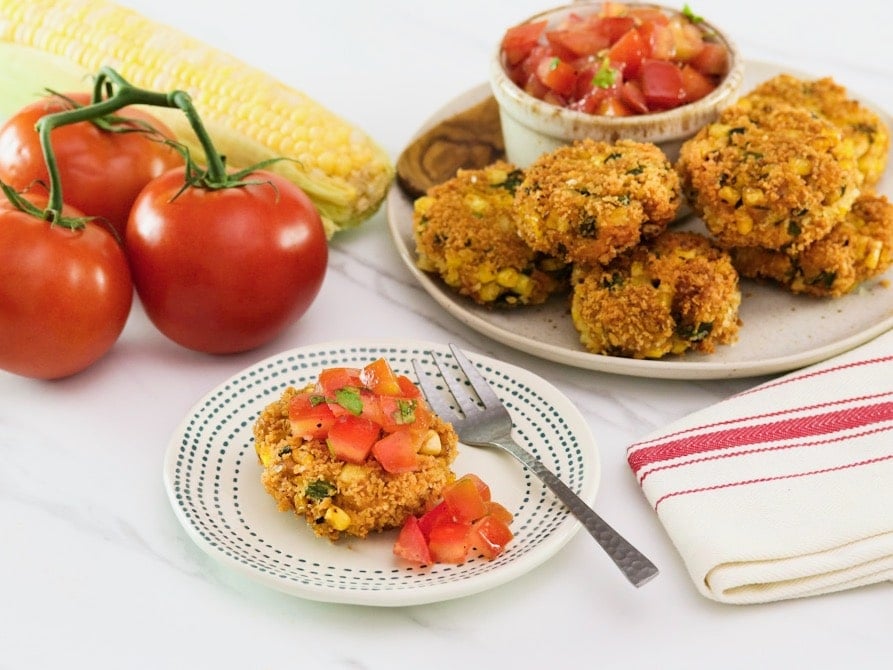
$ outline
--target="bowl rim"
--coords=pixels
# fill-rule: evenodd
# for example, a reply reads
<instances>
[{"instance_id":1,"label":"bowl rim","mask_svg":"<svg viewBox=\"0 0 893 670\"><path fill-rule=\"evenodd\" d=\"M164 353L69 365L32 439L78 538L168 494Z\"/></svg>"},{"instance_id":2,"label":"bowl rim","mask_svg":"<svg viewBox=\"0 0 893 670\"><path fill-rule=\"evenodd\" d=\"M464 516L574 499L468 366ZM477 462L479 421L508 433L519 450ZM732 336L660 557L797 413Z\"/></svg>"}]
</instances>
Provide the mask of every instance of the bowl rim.
<instances>
[{"instance_id":1,"label":"bowl rim","mask_svg":"<svg viewBox=\"0 0 893 670\"><path fill-rule=\"evenodd\" d=\"M703 98L668 110L621 117L598 115L558 106L530 95L511 80L502 62L501 37L491 57L490 80L491 90L502 108L509 107L515 111L512 116L518 117L517 110L524 110L523 117L524 123L547 135L566 136L567 132L556 133L555 120L559 121L562 128L574 128L573 137L582 137L594 127L604 129L605 134L633 133L654 127L669 127L664 133L650 134L660 140L677 138L681 133L671 125L682 120L691 120L685 126L701 125L734 101L735 95L740 89L744 78L744 60L737 45L728 33L704 18L699 24L711 31L729 50L729 69L716 88ZM552 18L575 11L582 13L603 6L603 2L579 0L539 12L513 25L522 25L546 18ZM627 0L624 4L658 8L666 12L680 14L679 10L668 6L649 2L638 2Z\"/></svg>"}]
</instances>

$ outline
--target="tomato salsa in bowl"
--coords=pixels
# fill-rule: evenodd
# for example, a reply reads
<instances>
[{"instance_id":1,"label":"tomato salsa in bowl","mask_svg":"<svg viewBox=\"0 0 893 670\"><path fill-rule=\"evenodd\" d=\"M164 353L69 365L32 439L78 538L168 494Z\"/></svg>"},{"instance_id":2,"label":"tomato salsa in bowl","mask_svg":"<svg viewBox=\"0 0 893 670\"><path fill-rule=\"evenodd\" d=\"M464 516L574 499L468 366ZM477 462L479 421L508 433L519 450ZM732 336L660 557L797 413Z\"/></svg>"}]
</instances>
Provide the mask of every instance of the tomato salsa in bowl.
<instances>
[{"instance_id":1,"label":"tomato salsa in bowl","mask_svg":"<svg viewBox=\"0 0 893 670\"><path fill-rule=\"evenodd\" d=\"M540 13L506 30L491 61L490 84L497 99L508 160L523 168L541 154L583 137L612 142L622 138L659 144L674 161L680 144L735 100L742 84L744 64L735 45L724 32L690 10L687 5L681 11L654 4L577 2Z\"/></svg>"}]
</instances>

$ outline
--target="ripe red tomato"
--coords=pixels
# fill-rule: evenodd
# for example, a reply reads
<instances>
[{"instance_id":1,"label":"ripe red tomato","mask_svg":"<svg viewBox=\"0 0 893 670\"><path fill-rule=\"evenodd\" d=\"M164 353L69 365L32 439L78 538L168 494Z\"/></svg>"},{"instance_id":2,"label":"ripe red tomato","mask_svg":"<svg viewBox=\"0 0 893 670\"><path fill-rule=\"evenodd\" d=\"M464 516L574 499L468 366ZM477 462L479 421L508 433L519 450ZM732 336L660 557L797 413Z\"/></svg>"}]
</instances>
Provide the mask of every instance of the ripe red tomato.
<instances>
[{"instance_id":1,"label":"ripe red tomato","mask_svg":"<svg viewBox=\"0 0 893 670\"><path fill-rule=\"evenodd\" d=\"M64 201L88 215L106 218L122 239L132 202L149 181L172 168L184 164L181 155L155 135L145 132L110 132L102 130L92 123L84 121L56 128L50 133L51 143L59 170ZM37 181L49 185L49 178L35 125L42 116L72 108L71 103L59 96L51 96L27 105L7 120L0 129L0 178L17 190L27 189ZM171 130L156 118L136 108L128 107L118 111L115 115L150 124L167 138L174 138ZM72 93L65 96L82 105L91 102L88 93Z\"/></svg>"},{"instance_id":2,"label":"ripe red tomato","mask_svg":"<svg viewBox=\"0 0 893 670\"><path fill-rule=\"evenodd\" d=\"M0 368L19 375L43 379L61 378L83 370L103 356L117 340L127 320L132 303L133 289L126 258L121 247L109 232L97 224L89 223L78 231L52 224L15 209L4 198L0 203ZM65 207L63 215L82 216L80 212Z\"/></svg>"},{"instance_id":3,"label":"ripe red tomato","mask_svg":"<svg viewBox=\"0 0 893 670\"><path fill-rule=\"evenodd\" d=\"M165 336L191 350L219 354L247 351L270 341L305 313L320 290L327 266L328 246L320 216L309 197L292 183L269 171L255 171L246 179L260 183L215 190L189 186L184 191L184 169L173 169L151 182L136 199L126 230L125 245L138 295L151 321Z\"/></svg>"}]
</instances>

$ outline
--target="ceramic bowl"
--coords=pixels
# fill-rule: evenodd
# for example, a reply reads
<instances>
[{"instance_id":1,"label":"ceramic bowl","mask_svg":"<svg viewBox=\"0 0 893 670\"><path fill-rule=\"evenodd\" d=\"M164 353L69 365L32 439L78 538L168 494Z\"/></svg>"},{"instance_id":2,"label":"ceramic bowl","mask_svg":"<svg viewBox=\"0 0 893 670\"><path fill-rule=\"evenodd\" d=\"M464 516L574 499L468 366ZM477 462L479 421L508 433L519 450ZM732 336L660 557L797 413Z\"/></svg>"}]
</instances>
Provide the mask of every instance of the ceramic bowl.
<instances>
[{"instance_id":1,"label":"ceramic bowl","mask_svg":"<svg viewBox=\"0 0 893 670\"><path fill-rule=\"evenodd\" d=\"M525 92L510 79L503 64L501 45L497 45L491 60L489 81L498 106L507 159L519 167L525 167L542 154L578 139L587 138L612 142L622 138L655 143L675 162L681 144L703 126L713 121L722 110L734 102L740 93L744 74L744 62L736 46L725 31L705 20L700 25L715 35L715 39L726 46L729 56L728 72L716 88L704 98L669 110L633 116L603 116L570 109L543 101ZM526 22L549 20L549 27L555 26L571 13L586 15L598 12L602 3L576 2L531 16ZM674 9L658 5L647 5L659 8L668 13L679 13Z\"/></svg>"}]
</instances>

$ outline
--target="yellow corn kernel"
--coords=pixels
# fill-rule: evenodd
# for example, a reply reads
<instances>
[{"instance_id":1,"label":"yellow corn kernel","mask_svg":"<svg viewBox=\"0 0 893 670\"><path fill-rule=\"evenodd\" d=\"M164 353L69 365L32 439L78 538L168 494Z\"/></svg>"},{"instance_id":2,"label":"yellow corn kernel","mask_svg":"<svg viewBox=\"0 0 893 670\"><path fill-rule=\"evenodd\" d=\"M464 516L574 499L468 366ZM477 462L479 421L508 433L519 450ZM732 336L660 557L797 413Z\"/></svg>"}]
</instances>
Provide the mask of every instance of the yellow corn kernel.
<instances>
[{"instance_id":1,"label":"yellow corn kernel","mask_svg":"<svg viewBox=\"0 0 893 670\"><path fill-rule=\"evenodd\" d=\"M516 270L512 268L504 268L497 273L496 282L501 286L507 288L513 288L518 284L520 273Z\"/></svg>"},{"instance_id":2,"label":"yellow corn kernel","mask_svg":"<svg viewBox=\"0 0 893 670\"><path fill-rule=\"evenodd\" d=\"M502 288L495 282L493 282L482 285L478 291L478 295L480 299L486 302L491 302L496 300L502 292Z\"/></svg>"},{"instance_id":3,"label":"yellow corn kernel","mask_svg":"<svg viewBox=\"0 0 893 670\"><path fill-rule=\"evenodd\" d=\"M720 138L728 137L731 127L725 124L715 123L708 126L708 130L707 131L710 137L715 139Z\"/></svg>"},{"instance_id":4,"label":"yellow corn kernel","mask_svg":"<svg viewBox=\"0 0 893 670\"><path fill-rule=\"evenodd\" d=\"M766 194L762 189L750 187L748 187L743 190L742 198L745 205L750 206L757 206L765 204L766 200Z\"/></svg>"},{"instance_id":5,"label":"yellow corn kernel","mask_svg":"<svg viewBox=\"0 0 893 670\"><path fill-rule=\"evenodd\" d=\"M720 198L729 204L733 205L737 203L741 196L737 190L729 186L724 186L719 189L718 194Z\"/></svg>"},{"instance_id":6,"label":"yellow corn kernel","mask_svg":"<svg viewBox=\"0 0 893 670\"><path fill-rule=\"evenodd\" d=\"M513 288L514 292L523 297L527 297L533 292L534 284L533 280L528 276L520 273L518 276L517 282Z\"/></svg>"},{"instance_id":7,"label":"yellow corn kernel","mask_svg":"<svg viewBox=\"0 0 893 670\"><path fill-rule=\"evenodd\" d=\"M489 204L487 200L475 194L469 194L465 199L465 205L474 216L483 216L486 212L489 206Z\"/></svg>"},{"instance_id":8,"label":"yellow corn kernel","mask_svg":"<svg viewBox=\"0 0 893 670\"><path fill-rule=\"evenodd\" d=\"M750 233L753 229L753 219L743 210L739 209L735 211L736 228L739 234L746 235Z\"/></svg>"},{"instance_id":9,"label":"yellow corn kernel","mask_svg":"<svg viewBox=\"0 0 893 670\"><path fill-rule=\"evenodd\" d=\"M161 24L109 0L0 0L0 40L38 49L68 59L91 75L102 66L111 66L135 86L158 91L184 90L190 95L215 144L231 167L245 167L275 157L289 157L268 166L301 187L317 206L331 236L337 229L358 225L380 208L395 171L386 151L362 131L302 93L238 59L173 28ZM202 152L182 111L152 108L198 158Z\"/></svg>"},{"instance_id":10,"label":"yellow corn kernel","mask_svg":"<svg viewBox=\"0 0 893 670\"><path fill-rule=\"evenodd\" d=\"M300 494L296 494L293 498L293 505L297 513L302 513L306 511L307 505L307 500L304 496ZM301 490L303 490L303 486L301 486Z\"/></svg>"},{"instance_id":11,"label":"yellow corn kernel","mask_svg":"<svg viewBox=\"0 0 893 670\"><path fill-rule=\"evenodd\" d=\"M261 464L265 467L269 466L273 460L273 454L271 450L265 446L263 447L258 446L256 449Z\"/></svg>"},{"instance_id":12,"label":"yellow corn kernel","mask_svg":"<svg viewBox=\"0 0 893 670\"><path fill-rule=\"evenodd\" d=\"M354 482L361 481L366 477L366 473L364 467L357 464L345 463L337 478L340 484L349 484Z\"/></svg>"},{"instance_id":13,"label":"yellow corn kernel","mask_svg":"<svg viewBox=\"0 0 893 670\"><path fill-rule=\"evenodd\" d=\"M331 505L326 511L324 515L325 521L334 529L340 531L346 530L350 525L350 515L341 508L335 505Z\"/></svg>"},{"instance_id":14,"label":"yellow corn kernel","mask_svg":"<svg viewBox=\"0 0 893 670\"><path fill-rule=\"evenodd\" d=\"M490 185L497 186L504 184L508 178L508 173L506 170L493 167L486 169L486 176Z\"/></svg>"},{"instance_id":15,"label":"yellow corn kernel","mask_svg":"<svg viewBox=\"0 0 893 670\"><path fill-rule=\"evenodd\" d=\"M439 434L435 431L429 429L426 434L418 450L418 454L429 455L439 455L442 450L442 443Z\"/></svg>"},{"instance_id":16,"label":"yellow corn kernel","mask_svg":"<svg viewBox=\"0 0 893 670\"><path fill-rule=\"evenodd\" d=\"M481 266L477 271L475 275L479 282L483 283L487 283L495 281L497 276L491 265L487 264Z\"/></svg>"},{"instance_id":17,"label":"yellow corn kernel","mask_svg":"<svg viewBox=\"0 0 893 670\"><path fill-rule=\"evenodd\" d=\"M878 240L873 240L868 244L868 248L862 264L869 270L873 270L877 268L879 263L883 247L883 243Z\"/></svg>"},{"instance_id":18,"label":"yellow corn kernel","mask_svg":"<svg viewBox=\"0 0 893 670\"><path fill-rule=\"evenodd\" d=\"M417 215L422 216L428 212L435 201L434 197L426 196L422 196L414 201L414 211Z\"/></svg>"},{"instance_id":19,"label":"yellow corn kernel","mask_svg":"<svg viewBox=\"0 0 893 670\"><path fill-rule=\"evenodd\" d=\"M808 176L812 171L812 165L810 161L801 157L798 157L788 160L788 166L791 172L800 176Z\"/></svg>"}]
</instances>

